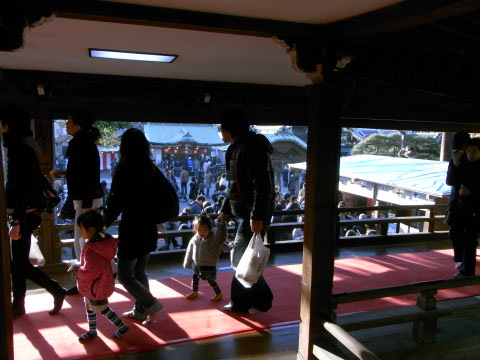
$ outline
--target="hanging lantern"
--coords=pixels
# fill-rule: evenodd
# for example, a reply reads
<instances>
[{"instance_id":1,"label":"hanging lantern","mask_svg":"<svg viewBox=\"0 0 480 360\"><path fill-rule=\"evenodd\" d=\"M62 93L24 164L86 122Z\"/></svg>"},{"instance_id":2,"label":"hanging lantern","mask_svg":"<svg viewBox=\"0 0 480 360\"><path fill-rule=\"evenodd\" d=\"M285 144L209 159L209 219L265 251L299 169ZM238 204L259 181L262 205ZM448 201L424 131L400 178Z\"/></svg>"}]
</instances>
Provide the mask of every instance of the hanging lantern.
<instances>
[{"instance_id":1,"label":"hanging lantern","mask_svg":"<svg viewBox=\"0 0 480 360\"><path fill-rule=\"evenodd\" d=\"M178 151L176 148L174 151L175 154L179 152Z\"/></svg>"},{"instance_id":2,"label":"hanging lantern","mask_svg":"<svg viewBox=\"0 0 480 360\"><path fill-rule=\"evenodd\" d=\"M207 153L208 150L205 148L203 150L204 153Z\"/></svg>"}]
</instances>

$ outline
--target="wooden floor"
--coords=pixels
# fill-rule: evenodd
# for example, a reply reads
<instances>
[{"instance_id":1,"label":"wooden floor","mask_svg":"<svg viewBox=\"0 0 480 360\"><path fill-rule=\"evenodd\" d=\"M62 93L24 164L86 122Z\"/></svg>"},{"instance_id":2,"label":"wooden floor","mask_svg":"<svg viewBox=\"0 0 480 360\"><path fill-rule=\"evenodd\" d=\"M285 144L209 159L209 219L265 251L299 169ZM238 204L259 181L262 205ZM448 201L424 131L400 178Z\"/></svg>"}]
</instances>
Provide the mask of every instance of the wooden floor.
<instances>
[{"instance_id":1,"label":"wooden floor","mask_svg":"<svg viewBox=\"0 0 480 360\"><path fill-rule=\"evenodd\" d=\"M480 359L480 314L472 311L457 314L439 319L437 338L437 343L428 345L418 345L411 336L412 324L404 324L354 332L350 333L381 358L387 360L434 360ZM296 360L299 328L295 325L258 333L223 337L199 342L190 342L139 353L125 354L107 359L232 359L249 359L264 360L273 358L277 360ZM382 255L450 248L449 240L441 240L422 243L379 245L372 245L339 250L336 258ZM153 278L163 278L190 275L190 271L181 268L183 253L172 252L171 254L152 257L149 266L149 275ZM302 249L288 248L273 251L268 265L277 265L302 263ZM66 287L74 283L68 275L64 273L50 274ZM228 256L221 258L218 267L221 271L231 271ZM29 284L29 293L35 293L43 290L35 288L34 284ZM355 359L352 355L346 355L345 359Z\"/></svg>"}]
</instances>

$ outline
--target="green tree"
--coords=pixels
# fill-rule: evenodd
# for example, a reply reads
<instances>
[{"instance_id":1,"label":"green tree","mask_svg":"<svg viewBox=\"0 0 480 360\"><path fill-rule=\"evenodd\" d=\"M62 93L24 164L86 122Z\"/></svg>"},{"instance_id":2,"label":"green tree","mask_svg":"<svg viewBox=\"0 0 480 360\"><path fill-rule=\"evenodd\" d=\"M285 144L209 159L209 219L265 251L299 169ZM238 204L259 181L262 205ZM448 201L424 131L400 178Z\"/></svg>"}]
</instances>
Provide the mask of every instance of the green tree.
<instances>
[{"instance_id":1,"label":"green tree","mask_svg":"<svg viewBox=\"0 0 480 360\"><path fill-rule=\"evenodd\" d=\"M118 135L118 131L126 129L132 127L134 124L127 122L113 122L97 121L94 126L98 127L101 133L101 137L97 143L102 146L111 148L112 147L116 147L120 145L120 138Z\"/></svg>"},{"instance_id":2,"label":"green tree","mask_svg":"<svg viewBox=\"0 0 480 360\"><path fill-rule=\"evenodd\" d=\"M401 135L397 134L384 135L374 134L361 141L352 148L352 155L360 155L364 154L390 156L397 156L401 148ZM440 144L434 138L421 136L414 136L406 133L404 144L406 145L413 146L416 151L417 155L416 157L422 159L439 160L440 154Z\"/></svg>"}]
</instances>

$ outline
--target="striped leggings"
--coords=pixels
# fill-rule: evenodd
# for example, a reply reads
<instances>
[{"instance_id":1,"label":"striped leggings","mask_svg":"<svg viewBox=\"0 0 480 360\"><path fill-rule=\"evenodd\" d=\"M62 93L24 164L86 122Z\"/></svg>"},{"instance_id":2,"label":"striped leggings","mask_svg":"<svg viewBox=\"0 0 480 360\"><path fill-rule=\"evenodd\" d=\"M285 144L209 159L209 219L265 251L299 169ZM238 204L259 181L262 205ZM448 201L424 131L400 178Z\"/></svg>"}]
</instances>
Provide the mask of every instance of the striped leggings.
<instances>
[{"instance_id":1,"label":"striped leggings","mask_svg":"<svg viewBox=\"0 0 480 360\"><path fill-rule=\"evenodd\" d=\"M192 291L198 292L198 289L200 277L194 272L193 274L192 283ZM213 289L216 294L222 293L218 285L215 280L208 280L208 282Z\"/></svg>"}]
</instances>

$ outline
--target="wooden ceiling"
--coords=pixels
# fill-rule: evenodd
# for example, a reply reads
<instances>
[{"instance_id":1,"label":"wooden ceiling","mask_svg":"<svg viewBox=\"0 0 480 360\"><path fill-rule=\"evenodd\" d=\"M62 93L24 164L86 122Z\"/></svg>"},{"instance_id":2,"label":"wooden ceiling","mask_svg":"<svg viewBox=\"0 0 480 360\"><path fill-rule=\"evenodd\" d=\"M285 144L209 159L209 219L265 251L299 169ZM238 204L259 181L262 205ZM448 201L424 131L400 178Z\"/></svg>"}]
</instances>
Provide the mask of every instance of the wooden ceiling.
<instances>
[{"instance_id":1,"label":"wooden ceiling","mask_svg":"<svg viewBox=\"0 0 480 360\"><path fill-rule=\"evenodd\" d=\"M426 117L431 121L436 116L434 102L440 103L440 121L448 121L459 105L467 110L461 115L466 122L480 109L480 72L475 65L479 56L480 26L480 1L466 0L372 0L360 2L352 0L336 1L247 1L239 3L213 1L169 1L44 1L40 2L16 1L0 5L1 11L54 12L55 18L51 21L26 31L24 47L14 52L0 52L0 63L5 79L20 82L17 87L27 94L40 78L46 83L55 77L55 88L62 89L65 96L58 102L79 98L76 92L85 94L85 78L75 74L131 77L121 81L122 86L135 83L159 87L158 82L143 82L144 78L156 78L164 84L167 79L197 81L193 86L183 82L183 96L176 85L161 86L161 94L167 94L169 89L187 101L182 104L198 104L209 81L219 96L229 84L244 84L237 94L232 86L223 99L229 104L238 94L255 94L247 102L254 108L255 96L263 95L263 111L277 107L277 115L291 107L286 120L294 118L302 103L300 97L304 86L310 83L303 73L294 71L285 50L271 39L275 35L333 46L343 46L351 50L355 58L358 85L345 110L346 117L359 118L369 112L377 118L416 119ZM86 54L89 47L137 51L176 53L180 57L170 65L92 59ZM117 89L110 88L108 78L96 78L97 88L104 88L106 100L108 93L117 93L118 99L107 100L114 103L122 97ZM270 86L269 93L251 90L248 84ZM413 108L404 107L398 97L415 99ZM421 112L424 99L431 106L427 112ZM281 95L274 90L276 85L286 89ZM77 85L67 81L70 72ZM52 72L63 72L62 76L54 76Z\"/></svg>"}]
</instances>

